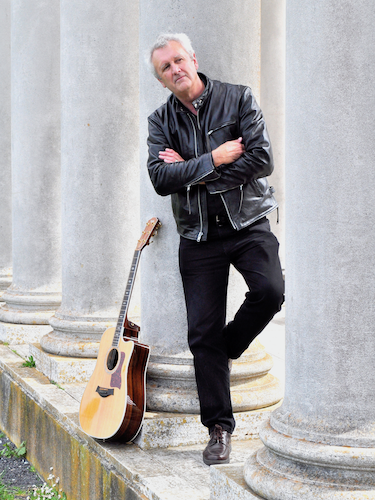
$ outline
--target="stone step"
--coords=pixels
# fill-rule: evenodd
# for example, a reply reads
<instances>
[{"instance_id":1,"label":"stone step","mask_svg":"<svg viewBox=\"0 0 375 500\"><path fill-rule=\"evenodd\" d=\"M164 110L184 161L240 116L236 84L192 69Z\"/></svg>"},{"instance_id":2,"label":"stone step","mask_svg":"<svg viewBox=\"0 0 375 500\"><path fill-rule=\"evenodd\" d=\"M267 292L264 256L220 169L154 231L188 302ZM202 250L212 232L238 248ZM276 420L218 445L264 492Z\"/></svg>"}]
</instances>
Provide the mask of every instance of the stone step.
<instances>
[{"instance_id":1,"label":"stone step","mask_svg":"<svg viewBox=\"0 0 375 500\"><path fill-rule=\"evenodd\" d=\"M44 478L48 478L51 466L69 500L116 500L123 498L162 500L209 500L212 494L221 494L228 479L223 475L216 474L216 470L227 466L209 467L202 463L202 453L204 445L199 443L165 447L147 446L141 447L135 444L108 443L99 442L89 437L79 428L78 415L83 385L78 383L62 386L51 384L49 379L34 368L22 368L23 358L15 353L17 346L7 347L0 344L0 427L17 446L25 440L27 444L27 458ZM183 442L182 435L191 435L191 429L202 428L206 432L199 423L196 415L186 416L186 425L181 415L148 414L145 419L144 440L152 438L158 428L165 427L155 440L161 441L162 435L168 443L168 435L173 435L174 442ZM260 444L258 439L241 439L241 434L234 436L231 460L234 465L243 463L246 459ZM261 410L249 412L248 421L261 421L269 415L270 409L266 409L263 417ZM240 487L233 480L228 476L233 487ZM210 480L214 493L210 492ZM256 426L250 432L255 432Z\"/></svg>"},{"instance_id":2,"label":"stone step","mask_svg":"<svg viewBox=\"0 0 375 500\"><path fill-rule=\"evenodd\" d=\"M232 463L230 464L210 468L210 500L252 500L256 499L264 500L260 496L250 490L245 481L243 475L244 463ZM258 438L252 443L246 443L246 448L247 456L251 455L255 455L257 449L263 445Z\"/></svg>"}]
</instances>

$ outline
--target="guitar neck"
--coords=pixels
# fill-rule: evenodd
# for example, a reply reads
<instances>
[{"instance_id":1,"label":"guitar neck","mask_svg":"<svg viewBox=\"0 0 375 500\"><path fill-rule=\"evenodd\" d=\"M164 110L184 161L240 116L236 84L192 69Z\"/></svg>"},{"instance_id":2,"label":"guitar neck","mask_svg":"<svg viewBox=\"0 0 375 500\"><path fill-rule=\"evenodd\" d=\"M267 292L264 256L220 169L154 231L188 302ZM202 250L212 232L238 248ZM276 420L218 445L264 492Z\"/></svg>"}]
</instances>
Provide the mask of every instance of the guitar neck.
<instances>
[{"instance_id":1,"label":"guitar neck","mask_svg":"<svg viewBox=\"0 0 375 500\"><path fill-rule=\"evenodd\" d=\"M140 260L141 250L135 250L131 267L123 300L117 324L112 344L113 347L117 347L119 345L119 341L122 336L124 328L125 320L126 320L131 296L133 290L135 279L136 274Z\"/></svg>"}]
</instances>

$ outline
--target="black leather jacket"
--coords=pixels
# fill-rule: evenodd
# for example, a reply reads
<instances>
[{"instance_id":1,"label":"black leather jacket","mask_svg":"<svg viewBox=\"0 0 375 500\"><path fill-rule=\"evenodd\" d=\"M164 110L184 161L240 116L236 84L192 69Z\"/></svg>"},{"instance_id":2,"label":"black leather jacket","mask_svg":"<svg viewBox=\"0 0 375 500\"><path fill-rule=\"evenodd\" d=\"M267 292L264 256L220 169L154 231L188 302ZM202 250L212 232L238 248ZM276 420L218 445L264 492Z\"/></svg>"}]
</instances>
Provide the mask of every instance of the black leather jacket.
<instances>
[{"instance_id":1,"label":"black leather jacket","mask_svg":"<svg viewBox=\"0 0 375 500\"><path fill-rule=\"evenodd\" d=\"M206 85L203 93L193 104L197 111L197 116L191 113L172 93L166 103L148 117L149 131L148 144L149 150L148 169L151 180L157 193L164 196L171 195L172 207L179 234L189 239L206 240L208 231L207 195L220 193L231 224L236 230L240 230L266 215L277 207L277 203L273 196L274 189L269 186L266 177L273 172L273 162L271 146L262 113L248 87L211 80L200 73L200 77ZM233 163L214 168L211 151L225 142L242 137L246 152ZM178 152L185 161L168 164L158 158L158 152L168 147Z\"/></svg>"}]
</instances>

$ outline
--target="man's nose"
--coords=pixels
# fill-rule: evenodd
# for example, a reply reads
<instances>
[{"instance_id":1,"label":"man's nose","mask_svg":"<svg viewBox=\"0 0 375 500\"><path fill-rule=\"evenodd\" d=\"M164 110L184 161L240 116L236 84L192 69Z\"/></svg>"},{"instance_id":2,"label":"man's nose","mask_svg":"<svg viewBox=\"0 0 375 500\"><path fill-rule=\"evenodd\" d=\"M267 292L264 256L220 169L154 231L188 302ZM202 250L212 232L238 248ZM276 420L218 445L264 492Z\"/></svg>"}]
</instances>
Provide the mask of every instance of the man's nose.
<instances>
[{"instance_id":1,"label":"man's nose","mask_svg":"<svg viewBox=\"0 0 375 500\"><path fill-rule=\"evenodd\" d=\"M172 63L172 68L173 74L176 74L180 72L180 68L179 65Z\"/></svg>"}]
</instances>

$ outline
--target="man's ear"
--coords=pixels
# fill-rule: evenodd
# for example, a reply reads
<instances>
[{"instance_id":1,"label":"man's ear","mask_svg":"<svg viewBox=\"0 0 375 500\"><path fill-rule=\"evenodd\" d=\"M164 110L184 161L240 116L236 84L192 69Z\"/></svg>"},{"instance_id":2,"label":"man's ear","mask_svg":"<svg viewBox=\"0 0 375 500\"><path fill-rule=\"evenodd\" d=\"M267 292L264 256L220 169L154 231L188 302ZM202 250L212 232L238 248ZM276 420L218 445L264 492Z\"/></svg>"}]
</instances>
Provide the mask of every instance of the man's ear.
<instances>
[{"instance_id":1,"label":"man's ear","mask_svg":"<svg viewBox=\"0 0 375 500\"><path fill-rule=\"evenodd\" d=\"M196 69L197 70L198 70L198 66L199 67L197 59L195 53L193 55L193 59L194 65Z\"/></svg>"},{"instance_id":2,"label":"man's ear","mask_svg":"<svg viewBox=\"0 0 375 500\"><path fill-rule=\"evenodd\" d=\"M158 79L158 80L162 85L165 89L166 87L166 86L163 81L159 78Z\"/></svg>"}]
</instances>

